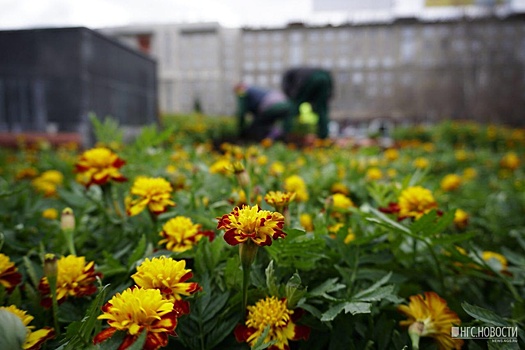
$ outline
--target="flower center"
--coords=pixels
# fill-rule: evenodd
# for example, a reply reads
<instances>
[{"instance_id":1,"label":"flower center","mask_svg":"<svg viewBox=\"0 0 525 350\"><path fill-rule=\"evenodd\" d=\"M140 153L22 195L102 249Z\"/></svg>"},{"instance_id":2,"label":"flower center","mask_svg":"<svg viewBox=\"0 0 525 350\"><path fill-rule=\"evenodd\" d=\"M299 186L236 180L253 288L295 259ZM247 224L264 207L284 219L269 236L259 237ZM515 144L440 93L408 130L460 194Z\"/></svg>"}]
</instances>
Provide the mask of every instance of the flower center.
<instances>
[{"instance_id":1,"label":"flower center","mask_svg":"<svg viewBox=\"0 0 525 350\"><path fill-rule=\"evenodd\" d=\"M284 327L290 320L290 315L294 312L286 308L286 302L283 300L279 300L274 297L273 297L258 301L254 306L248 306L249 313L246 325L249 327L255 328L262 331L269 325L272 329Z\"/></svg>"}]
</instances>

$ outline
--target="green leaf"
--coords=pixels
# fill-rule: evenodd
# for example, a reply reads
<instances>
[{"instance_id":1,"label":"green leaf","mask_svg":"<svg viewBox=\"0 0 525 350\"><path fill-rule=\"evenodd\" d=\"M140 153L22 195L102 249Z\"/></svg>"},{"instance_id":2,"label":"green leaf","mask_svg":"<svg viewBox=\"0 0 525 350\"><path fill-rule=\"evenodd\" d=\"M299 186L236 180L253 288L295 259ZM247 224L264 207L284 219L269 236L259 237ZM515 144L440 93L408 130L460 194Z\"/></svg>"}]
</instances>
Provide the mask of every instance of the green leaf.
<instances>
[{"instance_id":1,"label":"green leaf","mask_svg":"<svg viewBox=\"0 0 525 350\"><path fill-rule=\"evenodd\" d=\"M132 269L134 265L139 259L143 257L146 250L146 235L143 234L136 247L131 254L128 260L128 269Z\"/></svg>"},{"instance_id":2,"label":"green leaf","mask_svg":"<svg viewBox=\"0 0 525 350\"><path fill-rule=\"evenodd\" d=\"M265 270L266 280L266 285L268 289L270 295L274 296L278 296L278 287L277 282L275 276L275 271L273 267L273 261L272 259Z\"/></svg>"},{"instance_id":3,"label":"green leaf","mask_svg":"<svg viewBox=\"0 0 525 350\"><path fill-rule=\"evenodd\" d=\"M367 204L366 204L361 207L362 211L366 212L370 212L376 217L366 217L367 221L376 223L400 233L410 234L411 232L409 228L391 219L387 216L376 209Z\"/></svg>"},{"instance_id":4,"label":"green leaf","mask_svg":"<svg viewBox=\"0 0 525 350\"><path fill-rule=\"evenodd\" d=\"M503 318L492 311L487 309L482 308L478 306L472 305L464 301L461 305L465 312L474 318L483 322L497 326L508 326L511 324Z\"/></svg>"},{"instance_id":5,"label":"green leaf","mask_svg":"<svg viewBox=\"0 0 525 350\"><path fill-rule=\"evenodd\" d=\"M333 278L326 280L320 285L312 289L308 294L311 297L319 296L327 298L334 298L330 296L329 297L328 293L332 293L342 289L346 288L346 285L339 283L337 283L338 279L339 278Z\"/></svg>"},{"instance_id":6,"label":"green leaf","mask_svg":"<svg viewBox=\"0 0 525 350\"><path fill-rule=\"evenodd\" d=\"M142 331L141 333L132 345L127 348L127 350L142 350L145 342L146 341L147 331Z\"/></svg>"},{"instance_id":7,"label":"green leaf","mask_svg":"<svg viewBox=\"0 0 525 350\"><path fill-rule=\"evenodd\" d=\"M287 303L287 308L291 309L295 308L299 300L304 296L306 292L306 288L301 284L301 280L300 276L296 273L294 273L287 283L285 287L285 292Z\"/></svg>"},{"instance_id":8,"label":"green leaf","mask_svg":"<svg viewBox=\"0 0 525 350\"><path fill-rule=\"evenodd\" d=\"M432 243L435 245L448 245L470 240L474 237L477 236L477 232L467 232L469 233L453 234L445 234L442 236L434 238L432 238Z\"/></svg>"},{"instance_id":9,"label":"green leaf","mask_svg":"<svg viewBox=\"0 0 525 350\"><path fill-rule=\"evenodd\" d=\"M356 295L353 299L361 301L378 301L393 295L394 287L394 285L390 285L388 286L380 287L374 290L369 290L365 293L366 292L361 292Z\"/></svg>"},{"instance_id":10,"label":"green leaf","mask_svg":"<svg viewBox=\"0 0 525 350\"><path fill-rule=\"evenodd\" d=\"M257 341L252 348L251 346L251 350L261 350L266 349L271 346L275 344L278 340L274 340L267 343L263 343L268 334L271 326L267 326L257 340Z\"/></svg>"},{"instance_id":11,"label":"green leaf","mask_svg":"<svg viewBox=\"0 0 525 350\"><path fill-rule=\"evenodd\" d=\"M331 321L344 310L346 314L350 312L353 315L363 313L371 313L371 304L366 302L351 302L347 301L345 302L339 303L332 306L324 313L323 313L321 317L321 321Z\"/></svg>"},{"instance_id":12,"label":"green leaf","mask_svg":"<svg viewBox=\"0 0 525 350\"><path fill-rule=\"evenodd\" d=\"M384 276L379 280L375 283L366 289L360 292L353 296L353 300L358 300L366 296L371 294L377 289L382 286L389 281L392 275L392 272L390 272Z\"/></svg>"}]
</instances>

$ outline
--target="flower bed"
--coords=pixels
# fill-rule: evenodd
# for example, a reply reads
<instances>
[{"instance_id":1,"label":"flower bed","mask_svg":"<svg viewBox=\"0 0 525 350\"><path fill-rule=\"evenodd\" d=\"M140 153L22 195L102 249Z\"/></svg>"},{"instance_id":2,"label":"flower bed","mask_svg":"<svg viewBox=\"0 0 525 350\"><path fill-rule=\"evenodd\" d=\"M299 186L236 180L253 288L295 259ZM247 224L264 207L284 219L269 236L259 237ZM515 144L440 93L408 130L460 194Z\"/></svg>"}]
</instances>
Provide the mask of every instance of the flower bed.
<instances>
[{"instance_id":1,"label":"flower bed","mask_svg":"<svg viewBox=\"0 0 525 350\"><path fill-rule=\"evenodd\" d=\"M0 348L53 349L399 349L518 348L524 344L525 246L525 130L464 123L443 123L432 128L398 129L394 146L385 150L377 146L353 147L351 142L317 142L306 149L265 140L261 144L241 146L224 142L218 149L198 136L191 138L196 126L189 124L185 130L179 125L160 131L147 127L135 141L126 145L119 142L118 129L98 135L99 145L86 151L68 145L54 148L44 145L0 150L0 322ZM478 327L510 327L507 336L468 339L455 331Z\"/></svg>"}]
</instances>

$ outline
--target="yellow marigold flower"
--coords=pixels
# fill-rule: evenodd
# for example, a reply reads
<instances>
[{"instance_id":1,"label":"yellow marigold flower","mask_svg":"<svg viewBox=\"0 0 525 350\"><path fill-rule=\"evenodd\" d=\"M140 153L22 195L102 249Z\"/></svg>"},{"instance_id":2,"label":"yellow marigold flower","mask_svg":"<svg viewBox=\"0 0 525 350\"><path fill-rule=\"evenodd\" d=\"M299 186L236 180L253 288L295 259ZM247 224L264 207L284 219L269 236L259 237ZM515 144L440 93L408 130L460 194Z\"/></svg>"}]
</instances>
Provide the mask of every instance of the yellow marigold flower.
<instances>
[{"instance_id":1,"label":"yellow marigold flower","mask_svg":"<svg viewBox=\"0 0 525 350\"><path fill-rule=\"evenodd\" d=\"M514 152L509 152L504 155L500 161L500 166L503 168L510 170L516 170L520 165L520 159L516 153Z\"/></svg>"},{"instance_id":2,"label":"yellow marigold flower","mask_svg":"<svg viewBox=\"0 0 525 350\"><path fill-rule=\"evenodd\" d=\"M336 235L338 233L340 229L344 227L344 223L338 222L340 223L336 223L327 227L328 231L334 235L332 237L335 237L335 233Z\"/></svg>"},{"instance_id":3,"label":"yellow marigold flower","mask_svg":"<svg viewBox=\"0 0 525 350\"><path fill-rule=\"evenodd\" d=\"M349 195L349 191L346 185L340 182L335 182L337 183L332 184L331 189L331 193L341 193L345 195Z\"/></svg>"},{"instance_id":4,"label":"yellow marigold flower","mask_svg":"<svg viewBox=\"0 0 525 350\"><path fill-rule=\"evenodd\" d=\"M463 173L463 177L465 180L469 180L474 179L477 175L477 170L474 168L471 167L464 169Z\"/></svg>"},{"instance_id":5,"label":"yellow marigold flower","mask_svg":"<svg viewBox=\"0 0 525 350\"><path fill-rule=\"evenodd\" d=\"M408 305L399 305L397 310L409 318L400 322L400 326L408 326L418 333L422 337L432 337L437 343L440 350L460 349L463 344L463 340L451 337L451 327L455 325L459 325L461 321L455 312L449 309L446 301L434 292L425 292L424 295L416 295L409 297L410 301Z\"/></svg>"},{"instance_id":6,"label":"yellow marigold flower","mask_svg":"<svg viewBox=\"0 0 525 350\"><path fill-rule=\"evenodd\" d=\"M44 172L36 178L32 180L32 184L34 188L38 191L42 193L47 197L54 196L56 192L57 187L62 184L64 176L60 171L54 170L49 170Z\"/></svg>"},{"instance_id":7,"label":"yellow marigold flower","mask_svg":"<svg viewBox=\"0 0 525 350\"><path fill-rule=\"evenodd\" d=\"M435 148L435 145L433 143L429 142L425 142L422 146L422 147L425 151L429 153L434 152Z\"/></svg>"},{"instance_id":8,"label":"yellow marigold flower","mask_svg":"<svg viewBox=\"0 0 525 350\"><path fill-rule=\"evenodd\" d=\"M173 302L163 298L160 291L156 289L129 288L124 291L113 296L102 308L103 314L97 318L107 320L109 327L96 335L93 341L95 345L104 341L113 336L116 331L124 331L126 335L119 349L126 349L134 343L138 337L143 331L147 332L146 339L143 349L148 350L156 350L167 345L169 335L175 335L174 331L177 325L177 312L174 308Z\"/></svg>"},{"instance_id":9,"label":"yellow marigold flower","mask_svg":"<svg viewBox=\"0 0 525 350\"><path fill-rule=\"evenodd\" d=\"M9 292L13 291L17 285L21 283L22 279L22 275L19 273L17 268L7 255L0 253L0 284Z\"/></svg>"},{"instance_id":10,"label":"yellow marigold flower","mask_svg":"<svg viewBox=\"0 0 525 350\"><path fill-rule=\"evenodd\" d=\"M245 323L237 326L234 332L238 342L246 342L252 347L261 336L265 328L269 326L269 331L263 343L276 342L267 349L271 350L286 350L290 349L289 344L290 340L294 341L302 339L308 339L310 332L310 328L294 323L298 315L298 310L291 310L287 309L285 298L280 300L275 297L267 297L258 301L255 305L247 307L248 313Z\"/></svg>"},{"instance_id":11,"label":"yellow marigold flower","mask_svg":"<svg viewBox=\"0 0 525 350\"><path fill-rule=\"evenodd\" d=\"M299 202L303 202L308 200L309 196L306 185L304 181L300 176L296 175L288 176L284 181L284 189L289 192L296 192L296 200Z\"/></svg>"},{"instance_id":12,"label":"yellow marigold flower","mask_svg":"<svg viewBox=\"0 0 525 350\"><path fill-rule=\"evenodd\" d=\"M245 205L240 209L236 206L231 213L223 215L219 220L217 228L226 230L224 236L225 241L232 246L251 240L257 245L262 246L271 245L273 240L283 237L286 235L282 230L284 225L284 216L277 212L271 212L266 210L262 210L257 206L252 207Z\"/></svg>"},{"instance_id":13,"label":"yellow marigold flower","mask_svg":"<svg viewBox=\"0 0 525 350\"><path fill-rule=\"evenodd\" d=\"M56 288L57 286L57 302L64 302L68 297L81 297L93 294L97 291L96 281L102 274L95 272L95 266L93 261L86 263L85 257L78 257L74 255L71 255L62 257L56 261L57 275ZM43 277L40 281L38 288L43 296L42 305L46 307L51 307L51 299L49 282L47 277Z\"/></svg>"},{"instance_id":14,"label":"yellow marigold flower","mask_svg":"<svg viewBox=\"0 0 525 350\"><path fill-rule=\"evenodd\" d=\"M368 180L377 180L381 179L383 175L381 170L380 169L376 167L372 167L367 170L366 175L365 175Z\"/></svg>"},{"instance_id":15,"label":"yellow marigold flower","mask_svg":"<svg viewBox=\"0 0 525 350\"><path fill-rule=\"evenodd\" d=\"M413 163L414 166L419 169L424 169L428 167L430 163L429 163L428 159L421 157L419 157L415 159Z\"/></svg>"},{"instance_id":16,"label":"yellow marigold flower","mask_svg":"<svg viewBox=\"0 0 525 350\"><path fill-rule=\"evenodd\" d=\"M76 180L80 183L89 188L92 184L103 185L111 181L123 182L128 180L120 173L119 169L125 164L125 161L118 157L119 156L109 149L104 147L97 147L86 151L81 155L75 165L75 171L77 174Z\"/></svg>"},{"instance_id":17,"label":"yellow marigold flower","mask_svg":"<svg viewBox=\"0 0 525 350\"><path fill-rule=\"evenodd\" d=\"M336 193L331 196L332 197L333 205L333 209L340 211L345 211L352 207L354 207L354 204L352 200L348 197L343 194L339 193Z\"/></svg>"},{"instance_id":18,"label":"yellow marigold flower","mask_svg":"<svg viewBox=\"0 0 525 350\"><path fill-rule=\"evenodd\" d=\"M209 171L210 173L215 174L231 175L233 172L231 166L231 161L227 158L221 158L215 162L210 166Z\"/></svg>"},{"instance_id":19,"label":"yellow marigold flower","mask_svg":"<svg viewBox=\"0 0 525 350\"><path fill-rule=\"evenodd\" d=\"M448 191L452 191L456 190L461 186L462 180L460 176L456 174L447 174L441 181L440 185L441 189L448 192Z\"/></svg>"},{"instance_id":20,"label":"yellow marigold flower","mask_svg":"<svg viewBox=\"0 0 525 350\"><path fill-rule=\"evenodd\" d=\"M189 250L199 242L205 236L211 239L213 238L213 232L209 231L201 231L201 224L194 224L190 218L182 216L177 216L167 221L163 226L162 230L159 235L164 238L158 242L159 245L166 244L166 249L175 252L183 252Z\"/></svg>"},{"instance_id":21,"label":"yellow marigold flower","mask_svg":"<svg viewBox=\"0 0 525 350\"><path fill-rule=\"evenodd\" d=\"M390 148L390 149L385 150L384 155L385 159L386 159L389 161L394 161L398 159L399 158L399 154L398 150L394 148Z\"/></svg>"},{"instance_id":22,"label":"yellow marigold flower","mask_svg":"<svg viewBox=\"0 0 525 350\"><path fill-rule=\"evenodd\" d=\"M301 215L300 213L299 221L301 225L304 229L305 231L310 232L314 230L313 220L311 216L312 215L310 215L306 213L302 213Z\"/></svg>"},{"instance_id":23,"label":"yellow marigold flower","mask_svg":"<svg viewBox=\"0 0 525 350\"><path fill-rule=\"evenodd\" d=\"M263 166L267 164L268 162L268 157L265 155L261 155L257 157L256 162L259 166Z\"/></svg>"},{"instance_id":24,"label":"yellow marigold flower","mask_svg":"<svg viewBox=\"0 0 525 350\"><path fill-rule=\"evenodd\" d=\"M140 176L136 178L131 189L131 197L126 198L126 206L128 215L131 216L137 215L143 211L147 207L152 214L159 214L165 212L168 206L175 206L175 202L172 201L171 197L173 189L170 183L163 178L156 178Z\"/></svg>"},{"instance_id":25,"label":"yellow marigold flower","mask_svg":"<svg viewBox=\"0 0 525 350\"><path fill-rule=\"evenodd\" d=\"M469 217L468 213L461 209L457 209L455 212L454 217L454 223L458 228L463 229L467 226L469 218Z\"/></svg>"},{"instance_id":26,"label":"yellow marigold flower","mask_svg":"<svg viewBox=\"0 0 525 350\"><path fill-rule=\"evenodd\" d=\"M285 170L285 167L283 163L278 161L274 161L270 166L269 171L270 175L275 176L277 176L283 174Z\"/></svg>"},{"instance_id":27,"label":"yellow marigold flower","mask_svg":"<svg viewBox=\"0 0 525 350\"><path fill-rule=\"evenodd\" d=\"M481 256L483 260L493 267L496 270L502 272L506 271L508 266L508 262L506 258L501 254L491 251L483 251Z\"/></svg>"},{"instance_id":28,"label":"yellow marigold flower","mask_svg":"<svg viewBox=\"0 0 525 350\"><path fill-rule=\"evenodd\" d=\"M173 302L175 308L179 314L185 314L189 313L189 303L183 301L181 296L189 296L202 289L196 282L185 282L193 276L191 269L186 269L186 260L177 261L169 257L161 256L161 257L150 259L146 258L142 264L137 267L137 272L131 277L139 287L146 289L158 289L164 298Z\"/></svg>"},{"instance_id":29,"label":"yellow marigold flower","mask_svg":"<svg viewBox=\"0 0 525 350\"><path fill-rule=\"evenodd\" d=\"M352 229L350 228L349 227L348 232L344 240L344 243L347 244L348 244L355 240L356 236Z\"/></svg>"},{"instance_id":30,"label":"yellow marigold flower","mask_svg":"<svg viewBox=\"0 0 525 350\"><path fill-rule=\"evenodd\" d=\"M46 219L52 220L56 220L58 217L58 211L54 208L46 208L42 213L42 217Z\"/></svg>"},{"instance_id":31,"label":"yellow marigold flower","mask_svg":"<svg viewBox=\"0 0 525 350\"><path fill-rule=\"evenodd\" d=\"M294 200L296 195L295 193L276 191L270 191L265 195L264 199L269 205L273 206L275 210L281 212Z\"/></svg>"},{"instance_id":32,"label":"yellow marigold flower","mask_svg":"<svg viewBox=\"0 0 525 350\"><path fill-rule=\"evenodd\" d=\"M34 318L33 316L29 314L25 311L17 308L15 305L5 307L0 307L0 310L4 311L9 312L19 318L26 330L26 335L24 341L22 345L22 349L27 350L35 350L40 349L41 345L47 340L53 338L55 334L54 329L47 327L34 331L35 326L31 326L29 325Z\"/></svg>"},{"instance_id":33,"label":"yellow marigold flower","mask_svg":"<svg viewBox=\"0 0 525 350\"><path fill-rule=\"evenodd\" d=\"M406 217L412 217L416 219L429 212L433 209L437 208L437 203L434 198L431 191L427 189L420 186L414 186L406 189L401 193L398 200L399 212L399 216L403 218Z\"/></svg>"}]
</instances>

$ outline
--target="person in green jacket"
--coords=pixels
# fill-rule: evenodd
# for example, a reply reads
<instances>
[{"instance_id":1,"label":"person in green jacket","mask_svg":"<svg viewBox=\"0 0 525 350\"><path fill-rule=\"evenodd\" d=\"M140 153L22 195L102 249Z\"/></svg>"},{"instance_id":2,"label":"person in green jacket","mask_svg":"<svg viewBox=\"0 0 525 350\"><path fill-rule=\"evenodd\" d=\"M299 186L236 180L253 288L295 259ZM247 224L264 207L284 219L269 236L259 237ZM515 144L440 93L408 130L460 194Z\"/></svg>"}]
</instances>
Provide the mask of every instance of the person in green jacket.
<instances>
[{"instance_id":1,"label":"person in green jacket","mask_svg":"<svg viewBox=\"0 0 525 350\"><path fill-rule=\"evenodd\" d=\"M278 121L288 119L291 112L291 105L287 98L281 91L252 86L242 83L238 83L234 88L237 98L237 122L239 137L246 140L258 142L265 138L277 139L281 136L282 132L276 125ZM251 115L252 122L247 122L247 116Z\"/></svg>"},{"instance_id":2,"label":"person in green jacket","mask_svg":"<svg viewBox=\"0 0 525 350\"><path fill-rule=\"evenodd\" d=\"M291 102L293 111L283 123L283 130L285 134L289 134L292 128L293 122L293 118L299 114L299 108L304 102L308 102L318 117L317 128L317 136L322 139L328 138L329 110L329 102L333 93L333 80L330 72L320 68L300 67L291 68L284 72L282 79L282 89Z\"/></svg>"}]
</instances>

